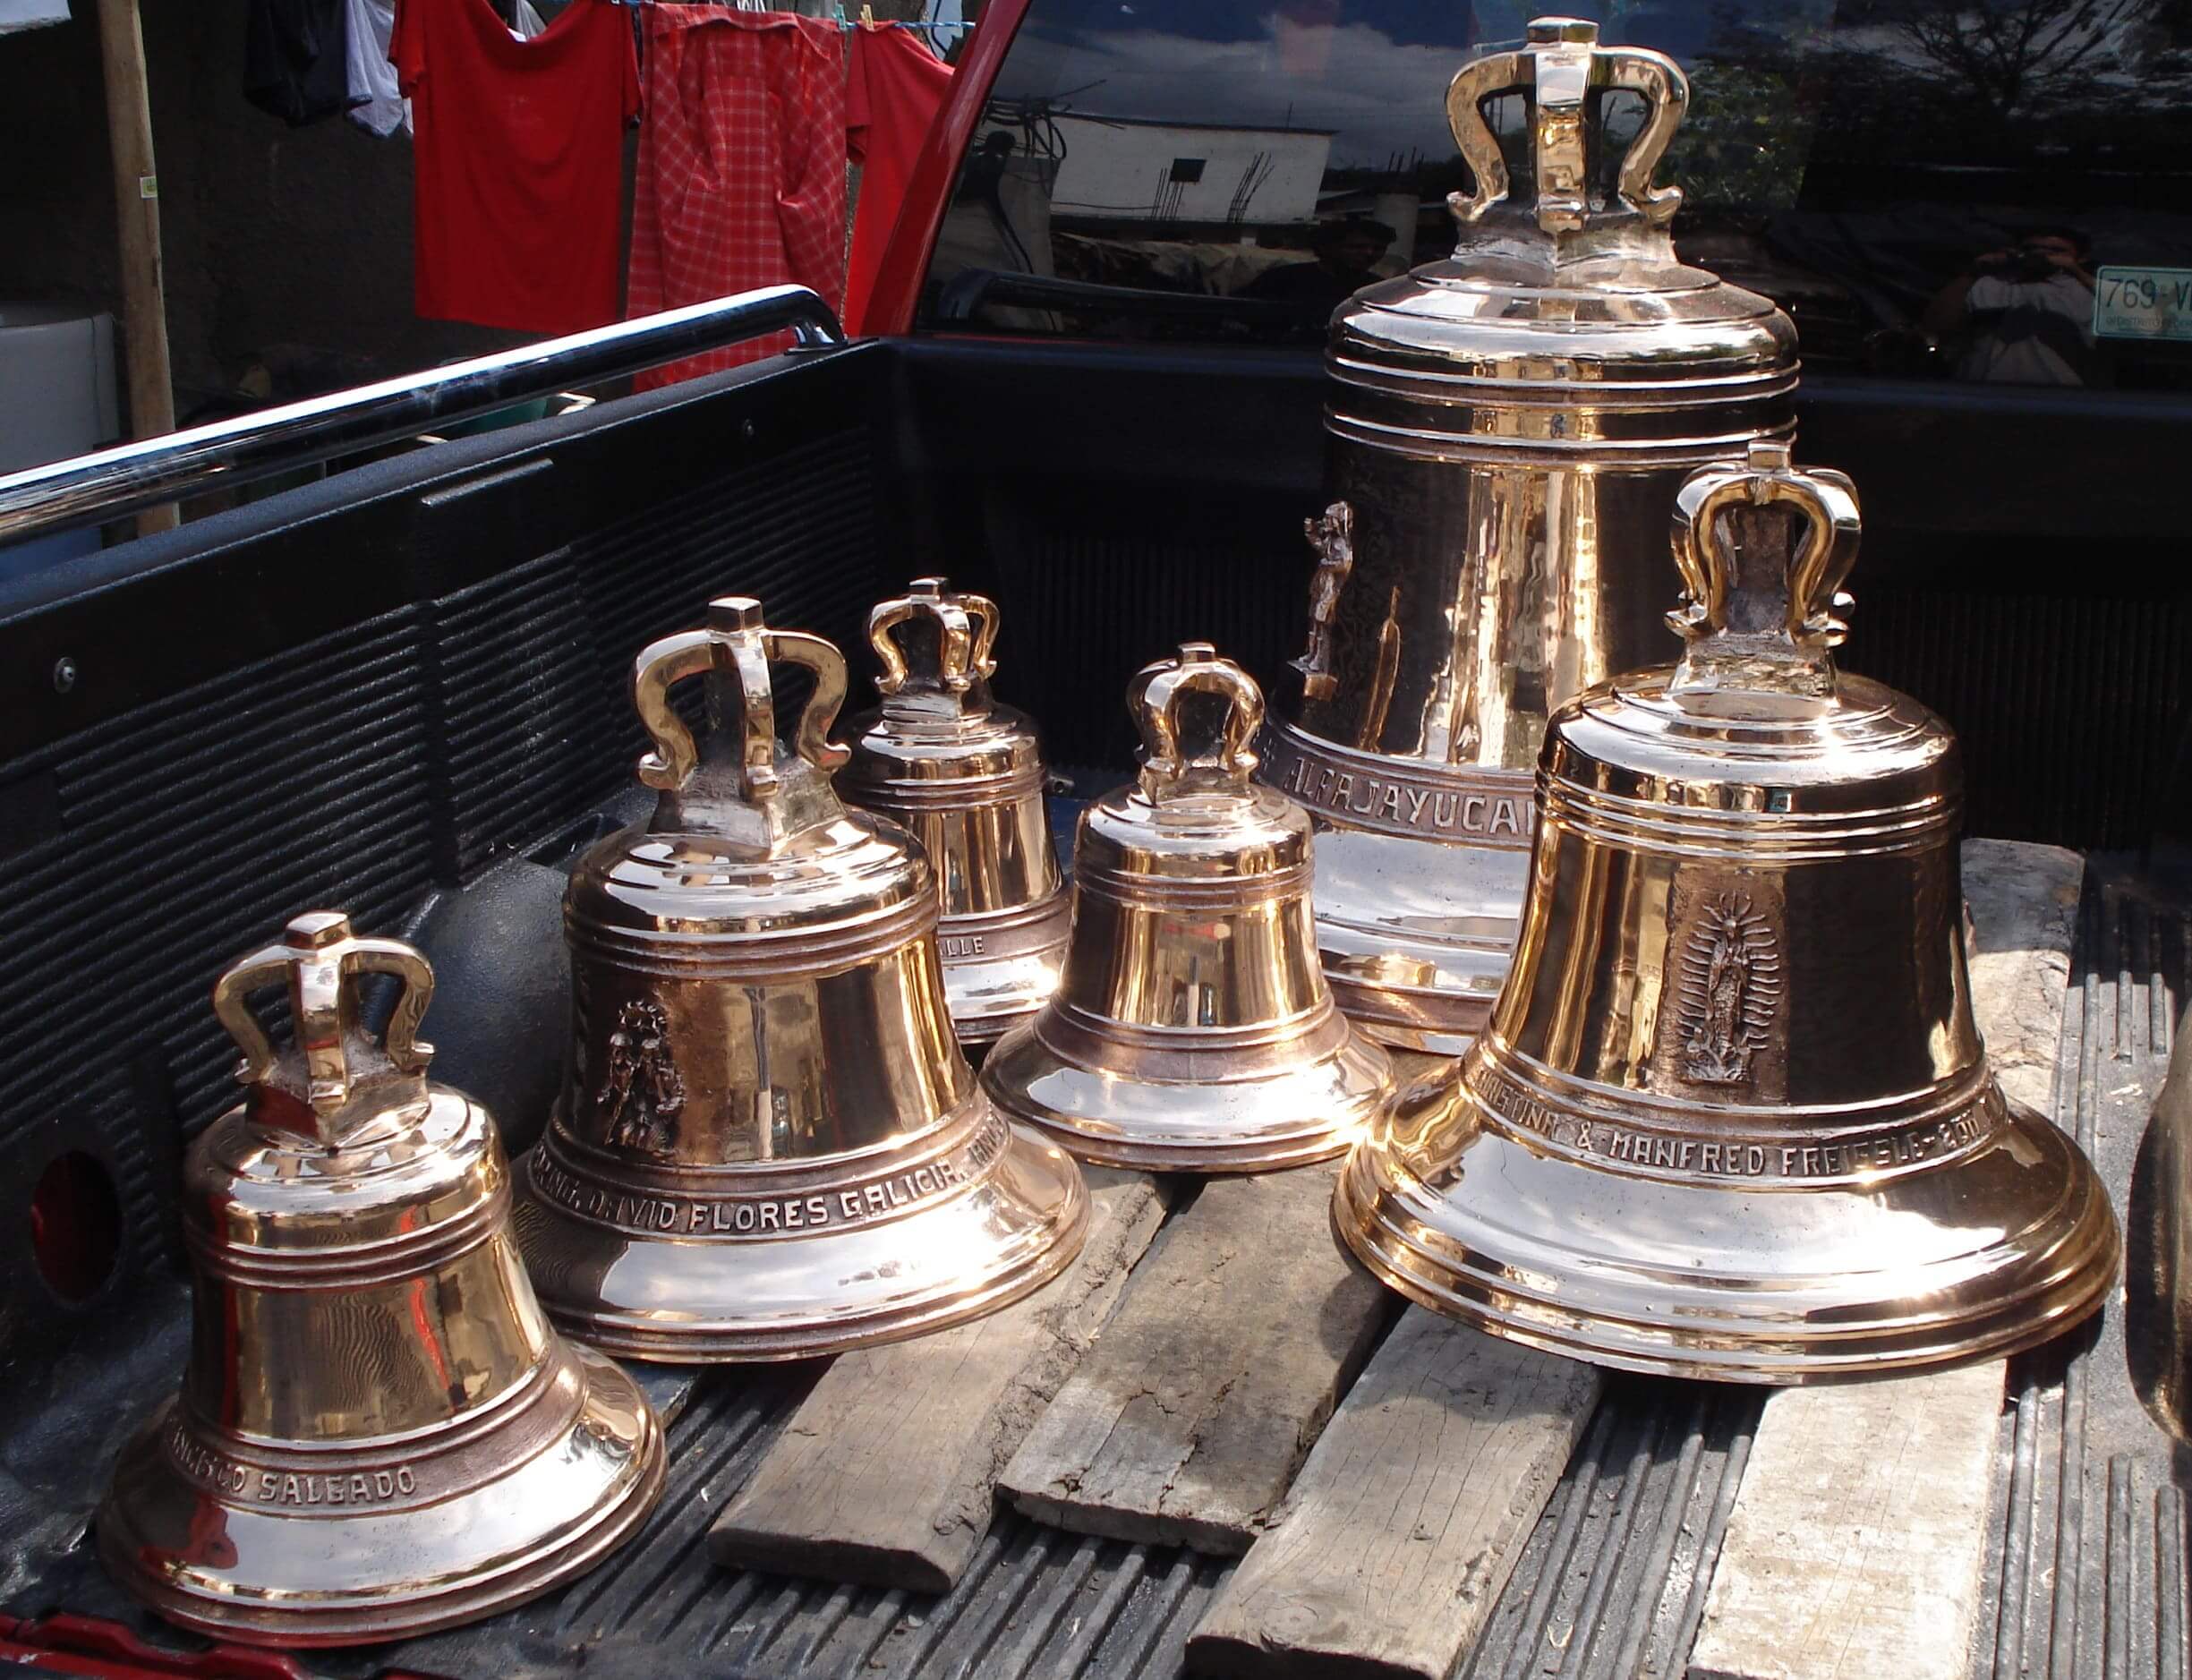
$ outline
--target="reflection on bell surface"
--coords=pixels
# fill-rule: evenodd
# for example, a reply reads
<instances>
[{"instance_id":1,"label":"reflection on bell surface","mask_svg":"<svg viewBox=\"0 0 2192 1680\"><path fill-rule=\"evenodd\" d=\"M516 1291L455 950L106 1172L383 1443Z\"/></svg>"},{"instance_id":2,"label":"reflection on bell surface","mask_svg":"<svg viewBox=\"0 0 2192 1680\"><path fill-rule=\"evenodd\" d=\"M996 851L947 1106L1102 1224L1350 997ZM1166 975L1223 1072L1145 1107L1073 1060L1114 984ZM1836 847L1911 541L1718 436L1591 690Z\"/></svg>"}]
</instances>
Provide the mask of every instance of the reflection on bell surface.
<instances>
[{"instance_id":1,"label":"reflection on bell surface","mask_svg":"<svg viewBox=\"0 0 2192 1680\"><path fill-rule=\"evenodd\" d=\"M2077 1145L2043 1117L2004 1101L1971 1016L1957 843L1962 790L1954 736L1906 695L1834 669L1858 514L1846 478L1791 471L1785 445L1754 444L1746 468L1708 468L1683 486L1673 528L1685 596L1669 621L1686 640L1682 661L1591 690L1554 719L1540 768L1538 831L1523 933L1491 1023L1463 1062L1403 1095L1387 1129L1347 1164L1335 1204L1335 1224L1373 1271L1412 1298L1520 1342L1625 1369L1771 1383L1814 1382L2013 1351L2049 1338L2098 1308L2115 1275L2120 1237L2102 1186Z\"/></svg>"},{"instance_id":2,"label":"reflection on bell surface","mask_svg":"<svg viewBox=\"0 0 2192 1680\"><path fill-rule=\"evenodd\" d=\"M214 987L214 1008L242 1049L247 1102L210 1126L189 1151L183 1209L194 1285L192 1347L181 1389L124 1448L96 1524L100 1555L115 1577L167 1619L217 1638L291 1647L354 1643L421 1633L506 1609L579 1574L635 1531L664 1485L663 1439L648 1402L613 1362L558 1336L539 1310L508 1228L509 1178L494 1123L476 1103L423 1077L431 1047L415 1037L433 986L420 953L398 941L354 936L345 917L320 911L294 919L283 942L242 959ZM298 1048L277 1055L246 1002L253 988L287 983ZM367 975L393 975L403 988L383 1043L361 1028L355 986Z\"/></svg>"},{"instance_id":3,"label":"reflection on bell surface","mask_svg":"<svg viewBox=\"0 0 2192 1680\"><path fill-rule=\"evenodd\" d=\"M1551 17L1531 23L1525 46L1467 63L1451 82L1447 115L1478 190L1452 199L1461 234L1454 256L1361 291L1335 316L1327 355L1327 511L1307 524L1314 555L1306 642L1276 698L1259 774L1304 804L1318 822L1316 903L1322 959L1343 1009L1384 1043L1457 1055L1486 1019L1509 961L1527 885L1533 769L1549 714L1580 691L1660 657L1660 544L1668 507L1687 473L1793 429L1796 332L1772 303L1679 262L1667 230L1681 194L1651 180L1689 97L1681 69L1657 52L1596 46L1596 24ZM1619 95L1647 115L1625 151L1601 131ZM1526 110L1514 175L1487 114Z\"/></svg>"},{"instance_id":4,"label":"reflection on bell surface","mask_svg":"<svg viewBox=\"0 0 2192 1680\"><path fill-rule=\"evenodd\" d=\"M916 578L906 595L879 603L869 618L870 640L883 666L881 708L855 721L850 760L837 780L849 802L900 823L921 842L937 878L942 905L938 936L950 1014L963 1044L987 1044L1041 1005L1055 988L1070 929L1070 902L1057 865L1045 806L1044 767L1035 727L1022 713L993 702L988 690L1000 619L995 603L979 595L951 591L942 578Z\"/></svg>"},{"instance_id":5,"label":"reflection on bell surface","mask_svg":"<svg viewBox=\"0 0 2192 1680\"><path fill-rule=\"evenodd\" d=\"M826 738L847 686L842 656L819 637L767 628L758 601L733 596L710 603L707 627L662 639L640 653L632 679L636 709L655 745L639 775L661 794L652 820L600 841L575 869L564 905L572 959L572 1045L563 1094L540 1142L519 1164L518 1230L542 1301L559 1321L604 1346L639 1357L682 1361L792 1358L899 1339L977 1318L1036 1288L1070 1263L1084 1235L1087 1202L1077 1168L1061 1151L1011 1130L981 1094L951 1033L936 949L937 895L925 857L901 828L840 806L829 780L846 751ZM815 686L789 751L778 738L770 666L786 661L811 671ZM673 683L704 676L710 728L699 745L668 698Z\"/></svg>"},{"instance_id":6,"label":"reflection on bell surface","mask_svg":"<svg viewBox=\"0 0 2192 1680\"><path fill-rule=\"evenodd\" d=\"M1309 899L1311 842L1309 819L1291 800L1250 781L1263 702L1252 679L1207 644L1189 644L1135 678L1128 703L1147 745L1140 777L1084 811L1076 840L1072 939L1062 978L1049 1005L995 1046L983 1068L984 1087L1006 1113L1042 1128L1087 1160L1164 1171L1260 1172L1330 1156L1349 1147L1390 1092L1391 1063L1340 1015L1318 966ZM1209 751L1186 751L1183 713L1196 695L1210 695L1223 712Z\"/></svg>"}]
</instances>

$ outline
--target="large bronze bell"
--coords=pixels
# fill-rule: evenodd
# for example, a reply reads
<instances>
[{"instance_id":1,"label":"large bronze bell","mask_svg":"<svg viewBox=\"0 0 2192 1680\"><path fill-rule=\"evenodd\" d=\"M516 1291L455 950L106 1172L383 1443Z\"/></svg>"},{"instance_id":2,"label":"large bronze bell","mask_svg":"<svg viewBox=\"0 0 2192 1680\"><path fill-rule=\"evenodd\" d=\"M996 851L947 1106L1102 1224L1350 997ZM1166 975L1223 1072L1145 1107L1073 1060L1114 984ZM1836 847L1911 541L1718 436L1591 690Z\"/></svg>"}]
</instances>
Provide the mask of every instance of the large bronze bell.
<instances>
[{"instance_id":1,"label":"large bronze bell","mask_svg":"<svg viewBox=\"0 0 2192 1680\"><path fill-rule=\"evenodd\" d=\"M241 1048L247 1102L214 1123L190 1149L183 1213L195 1290L192 1352L181 1389L124 1448L96 1528L109 1572L172 1622L225 1639L292 1647L378 1642L505 1610L581 1573L635 1531L664 1486L662 1436L645 1398L611 1361L558 1336L538 1308L508 1228L508 1174L495 1126L481 1106L423 1077L431 1047L415 1037L433 986L425 959L400 941L354 936L345 916L319 912L294 919L282 942L243 959L216 984L213 1007ZM277 1055L245 1000L253 989L280 983L289 989L297 1048ZM355 987L369 975L393 975L403 989L383 1043L362 1028Z\"/></svg>"},{"instance_id":2,"label":"large bronze bell","mask_svg":"<svg viewBox=\"0 0 2192 1680\"><path fill-rule=\"evenodd\" d=\"M1688 100L1680 68L1654 51L1597 46L1594 23L1552 17L1531 23L1526 46L1470 62L1452 80L1446 111L1477 189L1451 200L1461 231L1454 256L1363 290L1335 315L1327 356L1327 512L1307 524L1315 558L1306 644L1278 695L1260 774L1308 806L1318 821L1316 902L1322 960L1343 1009L1384 1043L1457 1055L1488 1015L1514 945L1528 876L1532 772L1549 715L1576 693L1656 659L1663 594L1657 556L1674 494L1688 472L1716 460L1740 461L1748 439L1789 434L1796 376L1795 327L1771 303L1678 261L1667 230L1681 194L1651 180ZM1524 170L1512 176L1486 110L1525 106ZM1601 123L1617 91L1648 114L1625 150Z\"/></svg>"},{"instance_id":3,"label":"large bronze bell","mask_svg":"<svg viewBox=\"0 0 2192 1680\"><path fill-rule=\"evenodd\" d=\"M1954 736L1915 700L1833 667L1859 519L1847 478L1790 470L1786 445L1753 444L1748 467L1701 471L1679 492L1673 534L1685 593L1670 621L1687 642L1682 661L1590 690L1554 719L1540 768L1538 831L1522 941L1490 1025L1464 1061L1397 1103L1388 1130L1350 1160L1335 1204L1338 1228L1372 1270L1407 1295L1517 1341L1626 1369L1778 1384L1820 1381L2017 1350L2048 1338L2097 1308L2115 1275L2120 1237L2103 1188L2077 1145L2044 1119L2004 1100L1970 1011L1957 848L1962 789Z\"/></svg>"},{"instance_id":4,"label":"large bronze bell","mask_svg":"<svg viewBox=\"0 0 2192 1680\"><path fill-rule=\"evenodd\" d=\"M1311 826L1297 805L1250 781L1263 702L1253 679L1207 644L1189 644L1135 677L1128 704L1147 745L1139 777L1085 810L1076 838L1072 939L1061 986L1044 1010L998 1043L983 1067L983 1084L1002 1110L1048 1132L1086 1160L1165 1171L1260 1172L1329 1156L1347 1148L1389 1094L1393 1074L1386 1054L1357 1036L1336 1007L1318 965L1309 901ZM1223 712L1207 752L1184 752L1182 712L1193 695L1213 695Z\"/></svg>"},{"instance_id":5,"label":"large bronze bell","mask_svg":"<svg viewBox=\"0 0 2192 1680\"><path fill-rule=\"evenodd\" d=\"M519 1163L518 1231L542 1302L559 1320L602 1345L639 1357L684 1361L792 1358L905 1337L973 1318L1035 1289L1073 1258L1085 1231L1087 1202L1077 1168L1055 1148L1012 1130L981 1094L951 1031L936 947L937 895L927 859L895 823L841 806L829 780L846 752L826 738L847 686L842 656L819 637L767 628L758 601L737 596L711 602L706 627L656 642L638 656L634 703L657 749L641 760L640 779L660 793L652 820L605 839L575 869L564 905L572 962L572 1045L563 1092L540 1143ZM815 685L789 751L777 738L771 663L805 666ZM699 746L668 697L674 683L704 676L710 728Z\"/></svg>"},{"instance_id":6,"label":"large bronze bell","mask_svg":"<svg viewBox=\"0 0 2192 1680\"><path fill-rule=\"evenodd\" d=\"M1024 714L994 702L988 691L1000 618L994 603L981 595L951 591L942 577L916 578L906 595L879 603L870 615L869 638L882 666L880 709L855 721L850 760L837 780L847 800L902 823L921 841L938 879L942 908L938 936L951 1017L963 1044L986 1044L1042 1005L1056 986L1070 925L1070 904L1054 854L1045 805L1045 773L1036 731Z\"/></svg>"}]
</instances>

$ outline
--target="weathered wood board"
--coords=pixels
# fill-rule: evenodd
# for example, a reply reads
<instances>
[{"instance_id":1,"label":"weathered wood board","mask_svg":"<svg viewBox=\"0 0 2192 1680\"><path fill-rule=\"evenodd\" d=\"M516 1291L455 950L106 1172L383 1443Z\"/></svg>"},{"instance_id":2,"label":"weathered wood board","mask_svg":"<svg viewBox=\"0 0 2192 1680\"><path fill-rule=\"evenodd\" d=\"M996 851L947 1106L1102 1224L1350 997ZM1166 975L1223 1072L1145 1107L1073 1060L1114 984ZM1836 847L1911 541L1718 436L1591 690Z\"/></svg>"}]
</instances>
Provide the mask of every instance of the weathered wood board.
<instances>
[{"instance_id":1,"label":"weathered wood board","mask_svg":"<svg viewBox=\"0 0 2192 1680\"><path fill-rule=\"evenodd\" d=\"M712 1553L725 1565L925 1592L947 1591L962 1573L990 1523L995 1478L1108 1318L1129 1274L1162 1223L1164 1209L1156 1182L1146 1175L1088 1169L1092 1224L1081 1255L1062 1276L1025 1301L969 1325L911 1342L842 1355L824 1374L710 1534Z\"/></svg>"},{"instance_id":2,"label":"weathered wood board","mask_svg":"<svg viewBox=\"0 0 2192 1680\"><path fill-rule=\"evenodd\" d=\"M1503 1342L1412 1307L1347 1395L1306 1462L1270 1531L1258 1539L1189 1641L1188 1665L1197 1673L1441 1680L1479 1634L1596 1403L1604 1380L1596 1368Z\"/></svg>"},{"instance_id":3,"label":"weathered wood board","mask_svg":"<svg viewBox=\"0 0 2192 1680\"><path fill-rule=\"evenodd\" d=\"M1965 1680L1975 1623L2005 1368L1996 1363L1869 1385L1778 1392L1767 1403L1717 1566L1689 1673L1699 1680ZM1977 948L1971 965L1974 1009L1993 1067L2010 1098L2050 1113L2084 866L2076 853L2015 842L1972 840L1964 847L1964 883Z\"/></svg>"},{"instance_id":4,"label":"weathered wood board","mask_svg":"<svg viewBox=\"0 0 2192 1680\"><path fill-rule=\"evenodd\" d=\"M1139 1271L1098 1343L1036 1423L999 1482L999 1491L1025 1514L1072 1531L1222 1554L1243 1553L1266 1525L1341 1395L1398 1304L1333 1235L1329 1211L1336 1169L1326 1164L1266 1176L1215 1179L1172 1224Z\"/></svg>"},{"instance_id":5,"label":"weathered wood board","mask_svg":"<svg viewBox=\"0 0 2192 1680\"><path fill-rule=\"evenodd\" d=\"M1999 1362L1858 1386L1783 1391L1768 1404L1723 1544L1689 1671L1693 1680L1964 1680L1977 1614L1987 1505L2004 1380ZM1758 1479L1762 1461L1771 1483Z\"/></svg>"}]
</instances>

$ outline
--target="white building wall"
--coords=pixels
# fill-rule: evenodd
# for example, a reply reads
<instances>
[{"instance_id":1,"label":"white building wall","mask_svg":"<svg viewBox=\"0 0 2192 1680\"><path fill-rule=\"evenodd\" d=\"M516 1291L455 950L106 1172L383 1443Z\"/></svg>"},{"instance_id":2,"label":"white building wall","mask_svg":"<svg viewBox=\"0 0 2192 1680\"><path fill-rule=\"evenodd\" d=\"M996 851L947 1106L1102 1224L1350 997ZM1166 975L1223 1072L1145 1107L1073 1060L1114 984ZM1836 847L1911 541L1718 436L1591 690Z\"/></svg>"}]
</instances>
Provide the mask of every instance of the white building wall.
<instances>
[{"instance_id":1,"label":"white building wall","mask_svg":"<svg viewBox=\"0 0 2192 1680\"><path fill-rule=\"evenodd\" d=\"M1066 146L1053 194L1053 209L1058 215L1215 223L1232 219L1265 225L1312 222L1328 158L1331 135L1302 131L1182 127L1138 124L1110 124L1096 116L1073 115L1056 118ZM1182 159L1201 161L1200 179L1173 183L1174 163ZM1244 182L1255 177L1245 204L1235 204Z\"/></svg>"}]
</instances>

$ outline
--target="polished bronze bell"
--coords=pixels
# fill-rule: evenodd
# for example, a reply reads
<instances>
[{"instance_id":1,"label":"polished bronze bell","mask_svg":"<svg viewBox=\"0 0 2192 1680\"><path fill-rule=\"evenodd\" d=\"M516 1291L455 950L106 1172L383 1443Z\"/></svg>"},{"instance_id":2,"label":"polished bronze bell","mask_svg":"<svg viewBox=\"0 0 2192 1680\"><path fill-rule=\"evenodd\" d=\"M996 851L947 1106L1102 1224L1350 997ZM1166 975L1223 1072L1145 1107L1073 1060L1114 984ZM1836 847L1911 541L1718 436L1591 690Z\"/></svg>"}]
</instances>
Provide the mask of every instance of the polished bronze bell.
<instances>
[{"instance_id":1,"label":"polished bronze bell","mask_svg":"<svg viewBox=\"0 0 2192 1680\"><path fill-rule=\"evenodd\" d=\"M1263 700L1252 678L1207 644L1192 643L1136 676L1127 699L1146 746L1140 776L1085 810L1076 837L1072 940L1059 989L1044 1010L998 1043L983 1067L983 1085L1003 1111L1045 1130L1086 1160L1164 1171L1249 1172L1291 1166L1345 1150L1389 1094L1393 1074L1386 1053L1357 1036L1336 1007L1318 965L1309 900L1311 825L1295 803L1251 781ZM1213 696L1220 714L1207 751L1183 751L1183 715L1192 696Z\"/></svg>"},{"instance_id":2,"label":"polished bronze bell","mask_svg":"<svg viewBox=\"0 0 2192 1680\"><path fill-rule=\"evenodd\" d=\"M431 1047L415 1036L434 984L426 959L401 941L354 936L345 916L324 911L294 918L281 942L241 959L217 982L213 1008L241 1048L248 1099L198 1138L186 1162L183 1215L194 1287L192 1348L181 1388L124 1446L96 1522L99 1551L114 1577L172 1622L223 1639L292 1647L354 1643L416 1633L507 1609L581 1573L635 1531L664 1486L663 1437L645 1397L610 1360L560 1338L540 1311L510 1232L508 1173L494 1122L465 1095L424 1079ZM246 1002L251 991L284 982L289 990L296 1048L277 1054ZM359 982L391 975L401 989L384 1041L360 1023Z\"/></svg>"},{"instance_id":3,"label":"polished bronze bell","mask_svg":"<svg viewBox=\"0 0 2192 1680\"><path fill-rule=\"evenodd\" d=\"M2116 1273L2119 1232L2102 1186L2077 1144L2044 1119L2003 1098L1971 1015L1957 842L1963 796L1954 735L1910 697L1834 669L1859 520L1847 479L1790 469L1786 445L1754 444L1747 467L1701 471L1679 492L1673 534L1685 595L1669 621L1687 643L1682 661L1590 690L1554 719L1540 767L1538 830L1522 937L1490 1025L1460 1064L1403 1096L1386 1130L1350 1159L1335 1202L1335 1224L1368 1266L1404 1294L1505 1337L1616 1367L1712 1378L1799 1384L2009 1352L2043 1341L2098 1308Z\"/></svg>"},{"instance_id":4,"label":"polished bronze bell","mask_svg":"<svg viewBox=\"0 0 2192 1680\"><path fill-rule=\"evenodd\" d=\"M826 738L847 687L843 659L825 640L766 627L758 601L734 596L711 602L706 627L655 642L638 656L634 703L656 749L641 760L640 779L660 793L652 817L593 847L574 871L564 905L572 962L572 1045L562 1094L540 1142L519 1164L518 1232L542 1302L560 1322L615 1352L673 1361L788 1359L906 1337L974 1318L1034 1289L1071 1261L1085 1232L1087 1200L1076 1166L1057 1149L1013 1130L981 1094L951 1030L935 942L938 895L923 851L896 823L841 806L830 782L846 751ZM770 667L804 666L815 682L790 751L778 739ZM709 728L699 745L668 696L674 683L704 676Z\"/></svg>"},{"instance_id":5,"label":"polished bronze bell","mask_svg":"<svg viewBox=\"0 0 2192 1680\"><path fill-rule=\"evenodd\" d=\"M1335 316L1327 356L1326 512L1307 524L1314 557L1306 644L1277 694L1260 775L1308 806L1318 822L1316 902L1322 959L1343 1008L1384 1043L1457 1055L1486 1018L1513 951L1527 882L1533 769L1549 715L1574 694L1659 657L1663 525L1683 477L1712 460L1739 461L1750 439L1789 435L1796 377L1795 327L1771 303L1678 261L1667 230L1681 194L1651 180L1687 104L1683 72L1658 52L1597 46L1594 23L1552 17L1531 23L1525 46L1470 62L1452 80L1446 112L1476 189L1451 199L1461 235L1454 256L1361 291ZM1525 106L1524 169L1511 176L1487 102ZM1642 103L1646 120L1624 151L1601 128L1613 92Z\"/></svg>"},{"instance_id":6,"label":"polished bronze bell","mask_svg":"<svg viewBox=\"0 0 2192 1680\"><path fill-rule=\"evenodd\" d=\"M921 841L937 878L942 905L938 938L951 1017L963 1044L987 1044L1041 1005L1055 988L1070 929L1070 904L1054 853L1045 806L1045 772L1036 730L1024 714L993 701L988 689L999 624L997 607L985 596L951 591L942 577L916 578L905 595L878 604L869 617L869 638L882 667L880 709L854 721L851 756L837 782L849 802L900 823Z\"/></svg>"}]
</instances>

